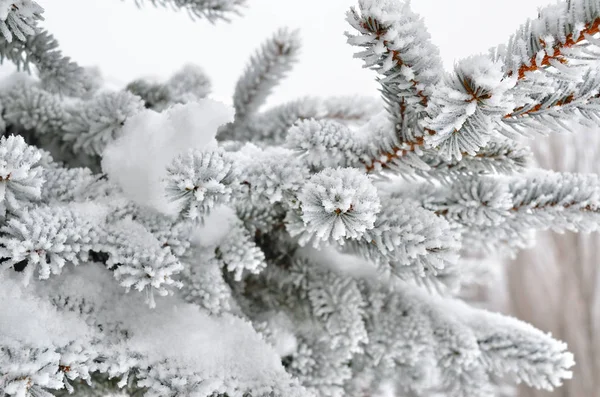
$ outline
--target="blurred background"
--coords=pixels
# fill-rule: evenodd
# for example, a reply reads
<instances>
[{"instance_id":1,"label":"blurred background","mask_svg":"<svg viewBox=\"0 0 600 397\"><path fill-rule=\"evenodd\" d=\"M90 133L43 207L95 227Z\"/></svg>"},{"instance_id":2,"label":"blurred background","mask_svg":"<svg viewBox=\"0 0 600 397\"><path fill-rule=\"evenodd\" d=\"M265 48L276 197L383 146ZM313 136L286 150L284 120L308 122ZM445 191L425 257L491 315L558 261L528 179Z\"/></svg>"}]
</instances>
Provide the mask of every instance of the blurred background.
<instances>
[{"instance_id":1,"label":"blurred background","mask_svg":"<svg viewBox=\"0 0 600 397\"><path fill-rule=\"evenodd\" d=\"M363 69L360 61L353 59L354 49L347 45L343 32L350 29L345 21L345 12L356 3L352 0L249 0L243 16L233 18L231 23L219 22L213 26L205 20L193 21L185 13L143 5L140 10L132 0L37 0L46 10L43 26L57 37L64 52L83 66L97 66L110 86L120 89L134 79L142 77L164 80L187 63L201 65L212 79L213 98L229 103L237 79L253 51L278 28L284 26L300 29L304 47L298 65L270 98L268 106L304 96L378 95L374 72ZM518 396L600 397L600 335L598 331L598 257L600 242L598 235L556 235L549 233L539 236L537 245L506 264L487 296L492 308L512 314L568 342L578 361L574 379L553 393L524 389ZM526 18L536 16L538 7L548 4L554 0L412 0L413 9L422 15L435 43L439 47L446 68L450 69L457 59L486 51L489 47L505 42ZM541 138L531 142L539 165L559 171L600 172L600 131L582 131L576 135ZM13 70L3 65L0 74L5 75Z\"/></svg>"}]
</instances>

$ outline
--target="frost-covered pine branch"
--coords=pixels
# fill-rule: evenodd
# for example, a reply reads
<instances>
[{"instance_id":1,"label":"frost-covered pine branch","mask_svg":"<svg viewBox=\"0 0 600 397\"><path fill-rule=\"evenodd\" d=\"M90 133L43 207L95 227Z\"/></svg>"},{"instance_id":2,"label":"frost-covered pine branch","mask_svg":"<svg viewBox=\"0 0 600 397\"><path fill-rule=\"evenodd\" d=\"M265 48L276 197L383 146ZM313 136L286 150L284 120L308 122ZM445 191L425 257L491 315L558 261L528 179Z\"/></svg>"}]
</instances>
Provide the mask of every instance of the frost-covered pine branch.
<instances>
[{"instance_id":1,"label":"frost-covered pine branch","mask_svg":"<svg viewBox=\"0 0 600 397\"><path fill-rule=\"evenodd\" d=\"M21 66L35 65L38 74L16 74L0 87L0 212L0 393L18 397L116 394L153 396L340 396L499 397L497 378L551 390L570 377L574 359L565 344L520 321L468 305L459 298L480 270L475 263L486 255L510 255L531 244L538 230L591 232L600 226L600 181L597 175L531 169L529 147L520 137L598 123L598 0L573 0L542 10L537 20L526 23L505 47L459 61L452 71L445 71L420 17L403 0L362 0L346 16L356 32L347 36L350 43L364 50L356 55L378 73L382 98L361 97L301 98L263 110L268 96L296 59L299 49L297 33L281 29L256 53L238 81L231 108L210 98L210 80L199 66L187 65L166 80L135 80L119 91L103 89L100 73L80 67L61 54L53 37L34 26L41 10L26 1L0 2L0 56ZM153 5L172 6L212 21L238 11L241 1L150 1Z\"/></svg>"},{"instance_id":2,"label":"frost-covered pine branch","mask_svg":"<svg viewBox=\"0 0 600 397\"><path fill-rule=\"evenodd\" d=\"M35 27L38 20L43 19L41 15L44 11L42 7L33 0L3 0L0 3L0 32L5 40L10 43L15 37L21 41L26 41L26 36L35 34Z\"/></svg>"}]
</instances>

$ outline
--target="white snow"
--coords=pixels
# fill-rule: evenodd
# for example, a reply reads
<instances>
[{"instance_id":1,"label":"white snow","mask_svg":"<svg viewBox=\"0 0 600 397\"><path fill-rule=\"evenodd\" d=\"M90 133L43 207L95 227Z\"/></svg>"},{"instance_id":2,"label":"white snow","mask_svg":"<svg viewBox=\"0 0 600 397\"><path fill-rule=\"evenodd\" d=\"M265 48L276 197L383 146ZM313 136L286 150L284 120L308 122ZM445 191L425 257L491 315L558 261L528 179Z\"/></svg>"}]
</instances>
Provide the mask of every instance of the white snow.
<instances>
[{"instance_id":1,"label":"white snow","mask_svg":"<svg viewBox=\"0 0 600 397\"><path fill-rule=\"evenodd\" d=\"M475 87L480 87L494 93L503 92L510 88L512 88L517 81L513 79L507 79L505 78L501 63L492 61L487 55L475 55L460 61L457 69L463 74L467 76L472 80Z\"/></svg>"},{"instance_id":2,"label":"white snow","mask_svg":"<svg viewBox=\"0 0 600 397\"><path fill-rule=\"evenodd\" d=\"M149 207L168 215L174 215L178 208L176 204L169 201L165 196L165 188L163 180L166 176L166 167L177 155L189 149L201 149L216 145L215 137L218 127L233 119L233 108L209 99L203 99L197 102L176 105L161 113L150 110L143 111L127 120L123 128L122 136L107 147L103 155L102 166L110 179L121 187L128 198L141 205Z\"/></svg>"},{"instance_id":3,"label":"white snow","mask_svg":"<svg viewBox=\"0 0 600 397\"><path fill-rule=\"evenodd\" d=\"M204 221L202 225L195 230L194 236L192 239L192 244L203 247L211 247L219 244L231 230L237 218L235 212L232 208L225 206L220 206L212 210L209 215L204 217Z\"/></svg>"},{"instance_id":4,"label":"white snow","mask_svg":"<svg viewBox=\"0 0 600 397\"><path fill-rule=\"evenodd\" d=\"M88 334L86 324L73 313L65 312L59 314L51 304L38 298L23 286L21 282L5 276L0 278L2 286L0 290L0 345L10 345L16 341L19 341L26 345L38 347L63 346L74 340L82 340L84 336Z\"/></svg>"},{"instance_id":5,"label":"white snow","mask_svg":"<svg viewBox=\"0 0 600 397\"><path fill-rule=\"evenodd\" d=\"M172 364L184 368L179 375L183 377L193 373L221 391L241 386L272 387L285 389L295 383L282 367L279 354L255 331L250 323L233 315L213 316L201 310L198 306L180 301L177 297L162 297L156 301L156 308L150 309L143 302L143 294L125 294L112 279L110 272L95 266L75 268L58 283L48 287L58 292L83 297L99 309L95 317L110 324L118 324L119 329L126 329L131 337L124 342L127 350L141 354L146 365L156 365L166 359ZM44 319L46 324L53 324L52 319ZM14 327L14 322L2 323ZM303 389L291 387L299 393ZM1 296L7 295L4 291L0 291ZM37 314L38 310L28 311Z\"/></svg>"}]
</instances>

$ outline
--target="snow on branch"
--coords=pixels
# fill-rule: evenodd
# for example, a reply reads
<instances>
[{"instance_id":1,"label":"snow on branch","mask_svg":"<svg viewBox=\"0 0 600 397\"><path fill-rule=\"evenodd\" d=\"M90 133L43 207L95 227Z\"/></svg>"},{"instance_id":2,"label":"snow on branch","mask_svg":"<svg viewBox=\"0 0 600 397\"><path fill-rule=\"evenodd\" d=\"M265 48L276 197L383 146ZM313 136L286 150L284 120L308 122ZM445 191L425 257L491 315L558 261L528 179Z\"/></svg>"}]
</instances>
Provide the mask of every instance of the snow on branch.
<instances>
[{"instance_id":1,"label":"snow on branch","mask_svg":"<svg viewBox=\"0 0 600 397\"><path fill-rule=\"evenodd\" d=\"M425 79L412 78L419 74L407 67L401 55L403 49L409 52L415 46L414 54L428 52L431 45L422 34L410 31L422 22L415 17L406 4L400 1L378 2L365 1L360 3L360 13L353 9L349 14L349 21L362 35L350 36L350 43L369 48L358 55L380 72L392 70L399 58L401 69L382 79L384 97L393 120L389 133L395 142L382 147L371 159L370 164L403 163L395 160L414 152L418 155L429 149L435 150L447 162L459 161L466 155L473 156L486 147L489 141L502 135L515 139L519 135L569 129L567 120L590 126L600 123L598 97L596 61L600 55L597 48L600 19L600 4L595 1L576 0L541 9L538 20L529 21L512 38L507 48L502 47L488 55L479 55L460 61L452 72L446 74L439 67L430 83ZM390 78L405 82L396 86L406 89L406 93L391 95L387 83ZM422 105L422 109L411 107L409 98ZM422 68L425 76L430 76L430 63ZM399 40L404 47L394 48L395 40ZM405 23L400 27L394 25L405 19ZM403 74L409 69L411 80ZM387 24L376 19L387 18ZM424 55L420 59L431 59Z\"/></svg>"},{"instance_id":2,"label":"snow on branch","mask_svg":"<svg viewBox=\"0 0 600 397\"><path fill-rule=\"evenodd\" d=\"M420 201L425 208L445 218L462 229L462 247L469 252L499 252L503 250L510 255L518 249L528 246L532 241L532 232L550 229L559 232L569 231L582 232L591 232L600 229L599 207L600 203L600 182L595 174L580 174L545 172L538 171L531 173L524 177L473 176L450 180L448 184L438 186L424 185L410 192L401 191L391 194L395 196L406 194Z\"/></svg>"},{"instance_id":3,"label":"snow on branch","mask_svg":"<svg viewBox=\"0 0 600 397\"><path fill-rule=\"evenodd\" d=\"M527 136L533 133L569 132L578 124L590 128L600 124L600 69L588 68L581 74L581 78L575 81L569 80L556 82L550 79L531 79L522 82L515 88L516 96L523 95L528 99L520 106L503 116L499 125L501 134L511 137L523 135Z\"/></svg>"},{"instance_id":4,"label":"snow on branch","mask_svg":"<svg viewBox=\"0 0 600 397\"><path fill-rule=\"evenodd\" d=\"M45 32L15 31L16 8L29 1L0 1L0 18L11 30L12 43L0 23L0 55L21 67L36 66L39 76L15 75L0 90L0 218L0 393L18 397L81 394L144 394L148 397L203 396L252 396L329 397L376 395L495 397L495 376L549 390L568 378L573 361L564 344L515 320L472 308L456 299L459 289L483 272L467 255L484 253L511 254L527 245L537 230L595 231L600 225L600 182L597 175L526 171L530 154L518 136L598 123L600 74L597 68L598 0L574 0L541 12L540 22L529 22L515 37L527 41L509 48L525 51L522 58L495 54L466 58L446 74L422 21L403 0L360 0L347 19L358 32L347 40L365 50L357 55L379 74L384 102L362 97L303 98L262 111L267 95L290 68L300 48L296 32L280 30L256 53L238 83L232 107L206 98L211 84L201 68L189 64L165 81L135 80L122 91L102 90L98 73L78 67L58 51L56 41ZM150 0L151 4L188 10L193 16L216 20L238 11L241 0ZM534 34L542 34L544 53L529 51L536 46Z\"/></svg>"},{"instance_id":5,"label":"snow on branch","mask_svg":"<svg viewBox=\"0 0 600 397\"><path fill-rule=\"evenodd\" d=\"M509 175L521 172L531 163L532 157L531 151L528 147L514 141L506 140L495 140L490 142L484 147L479 150L472 156L465 153L460 161L455 160L449 161L444 160L434 152L430 151L425 152L421 158L430 167L429 171L419 173L425 177L433 177L437 179L454 179L466 174L505 174Z\"/></svg>"},{"instance_id":6,"label":"snow on branch","mask_svg":"<svg viewBox=\"0 0 600 397\"><path fill-rule=\"evenodd\" d=\"M173 293L170 287L181 288L181 282L175 280L173 276L181 271L183 267L178 258L173 255L169 247L161 246L155 236L137 222L127 218L106 226L107 239L111 243L95 250L108 253L107 267L114 267L114 276L128 292L132 287L139 291L146 291L146 303L151 307L155 307L154 290L160 295L165 296Z\"/></svg>"},{"instance_id":7,"label":"snow on branch","mask_svg":"<svg viewBox=\"0 0 600 397\"><path fill-rule=\"evenodd\" d=\"M179 302L175 311L167 298L158 303L154 310L142 305L140 296L125 295L112 281L110 272L97 266L85 266L65 274L60 281L36 282L36 290L45 292L49 299L42 301L10 279L4 279L0 299L3 309L0 313L0 331L3 336L3 350L0 354L0 369L4 376L0 380L2 390L12 396L33 395L48 396L48 390L58 394L62 388L72 391L69 383L78 380L89 381L104 376L120 379L119 386L128 385L136 389L144 389L145 395L155 397L183 395L209 396L215 394L236 395L237 391L298 397L314 395L305 389L280 366L277 354L253 329L248 321L232 315L210 316L193 305ZM17 324L12 323L19 313L31 313ZM4 347L10 341L10 348Z\"/></svg>"},{"instance_id":8,"label":"snow on branch","mask_svg":"<svg viewBox=\"0 0 600 397\"><path fill-rule=\"evenodd\" d=\"M289 129L286 141L287 146L299 153L312 168L319 170L328 167L341 167L360 166L361 163L362 151L358 144L355 134L346 126L338 122L331 120L321 120L309 119L297 122L293 127Z\"/></svg>"}]
</instances>

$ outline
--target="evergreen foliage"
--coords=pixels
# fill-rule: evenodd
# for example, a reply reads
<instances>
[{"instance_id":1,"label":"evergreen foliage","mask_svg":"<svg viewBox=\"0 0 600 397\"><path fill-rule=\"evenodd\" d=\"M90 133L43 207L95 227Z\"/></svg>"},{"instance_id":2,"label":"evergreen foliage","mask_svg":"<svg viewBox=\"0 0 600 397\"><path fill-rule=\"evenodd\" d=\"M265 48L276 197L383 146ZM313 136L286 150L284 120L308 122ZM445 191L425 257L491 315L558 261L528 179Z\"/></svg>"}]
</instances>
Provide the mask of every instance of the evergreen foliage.
<instances>
[{"instance_id":1,"label":"evergreen foliage","mask_svg":"<svg viewBox=\"0 0 600 397\"><path fill-rule=\"evenodd\" d=\"M133 81L120 91L103 90L97 72L81 67L60 52L56 39L36 25L44 10L32 0L0 0L0 58L32 72L33 76L14 75L0 89L2 137L0 141L0 393L7 396L98 395L121 392L133 396L374 396L378 395L472 397L501 396L497 377L551 390L570 377L574 359L565 344L519 320L477 308L461 300L459 292L481 272L471 261L484 255L510 255L531 244L538 230L595 232L600 224L600 182L595 174L559 173L527 167L530 153L520 137L572 129L573 123L596 126L600 120L600 0L572 0L545 8L510 38L509 44L458 62L453 70L445 71L421 19L404 0L362 0L346 16L354 31L347 34L349 43L360 48L356 56L378 74L383 101L367 98L304 98L263 110L268 94L290 70L300 48L298 33L280 29L254 54L235 88L232 109L209 98L210 82L200 67L187 65L165 82ZM174 6L214 22L240 10L241 0L149 0L153 5Z\"/></svg>"}]
</instances>

